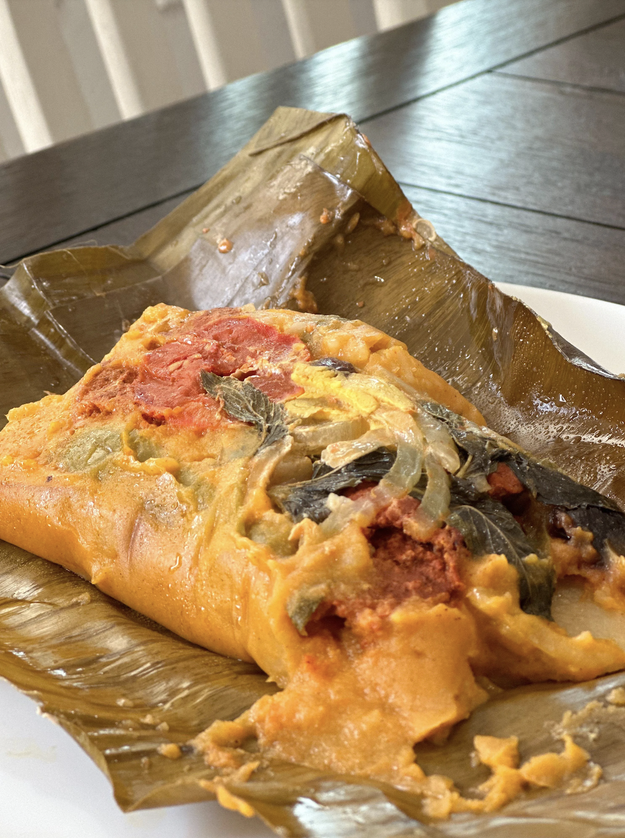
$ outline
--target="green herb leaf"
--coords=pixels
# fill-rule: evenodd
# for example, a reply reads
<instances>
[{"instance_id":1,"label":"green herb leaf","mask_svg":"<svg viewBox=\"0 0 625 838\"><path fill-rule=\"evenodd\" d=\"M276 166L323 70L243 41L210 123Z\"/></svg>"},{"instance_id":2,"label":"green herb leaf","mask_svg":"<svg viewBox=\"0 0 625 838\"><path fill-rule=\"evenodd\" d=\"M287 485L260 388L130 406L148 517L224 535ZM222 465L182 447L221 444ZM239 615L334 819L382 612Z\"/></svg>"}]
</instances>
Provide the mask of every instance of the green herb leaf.
<instances>
[{"instance_id":1,"label":"green herb leaf","mask_svg":"<svg viewBox=\"0 0 625 838\"><path fill-rule=\"evenodd\" d=\"M222 377L206 371L201 371L201 383L208 394L222 401L225 412L230 416L243 422L252 424L260 432L261 440L258 452L285 437L288 432L284 407L271 401L264 393L250 384L230 376Z\"/></svg>"},{"instance_id":2,"label":"green herb leaf","mask_svg":"<svg viewBox=\"0 0 625 838\"><path fill-rule=\"evenodd\" d=\"M524 453L518 452L510 455L506 462L524 486L539 500L545 503L569 509L592 506L611 511L615 511L622 515L618 507L613 501L594 490L579 483L564 473L535 460Z\"/></svg>"},{"instance_id":3,"label":"green herb leaf","mask_svg":"<svg viewBox=\"0 0 625 838\"><path fill-rule=\"evenodd\" d=\"M457 414L442 405L435 403L425 403L420 405L431 415L445 423L454 441L458 446L468 456L469 461L461 470L463 477L468 477L474 474L481 473L487 474L495 470L498 462L503 461L515 450L509 441L489 429L485 429Z\"/></svg>"},{"instance_id":4,"label":"green herb leaf","mask_svg":"<svg viewBox=\"0 0 625 838\"><path fill-rule=\"evenodd\" d=\"M543 503L570 509L592 506L621 513L616 503L595 490L583 485L548 463L540 461L513 445L504 437L487 428L483 428L442 406L435 403L426 403L421 406L429 413L444 422L456 444L472 458L471 472L480 471L487 474L495 470L499 462L506 463L529 492Z\"/></svg>"},{"instance_id":5,"label":"green herb leaf","mask_svg":"<svg viewBox=\"0 0 625 838\"><path fill-rule=\"evenodd\" d=\"M555 586L555 573L551 560L535 557L537 552L511 513L500 503L485 495L478 499L472 498L471 505L464 504L453 507L448 518L448 524L457 528L461 533L469 550L476 556L491 554L503 554L519 573L519 597L521 609L527 613L551 619L551 603Z\"/></svg>"},{"instance_id":6,"label":"green herb leaf","mask_svg":"<svg viewBox=\"0 0 625 838\"><path fill-rule=\"evenodd\" d=\"M390 469L395 459L395 453L385 448L380 448L353 461L342 467L333 470L321 463L315 465L312 479L297 483L277 485L271 488L268 493L281 509L292 517L297 523L306 517L320 524L329 514L326 502L328 495L339 491L344 488L356 486L366 480L380 481Z\"/></svg>"},{"instance_id":7,"label":"green herb leaf","mask_svg":"<svg viewBox=\"0 0 625 838\"><path fill-rule=\"evenodd\" d=\"M601 554L605 562L609 562L610 548L621 555L625 554L625 516L616 503L595 490L581 484L548 463L539 461L514 446L507 440L489 429L482 428L438 404L426 403L423 408L446 424L455 442L470 457L469 468L462 469L464 477L479 471L487 474L495 470L499 461L507 464L527 490L540 502L566 510L575 524L594 534L594 546Z\"/></svg>"}]
</instances>

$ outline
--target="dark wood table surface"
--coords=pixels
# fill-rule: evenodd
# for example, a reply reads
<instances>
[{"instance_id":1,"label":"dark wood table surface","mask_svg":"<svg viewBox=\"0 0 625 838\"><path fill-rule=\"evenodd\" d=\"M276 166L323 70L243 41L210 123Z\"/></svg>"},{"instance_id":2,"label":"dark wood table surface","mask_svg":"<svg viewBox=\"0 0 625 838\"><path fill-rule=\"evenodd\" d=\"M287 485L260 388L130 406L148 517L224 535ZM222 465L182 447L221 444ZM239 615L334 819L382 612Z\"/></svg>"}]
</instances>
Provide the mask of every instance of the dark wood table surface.
<instances>
[{"instance_id":1,"label":"dark wood table surface","mask_svg":"<svg viewBox=\"0 0 625 838\"><path fill-rule=\"evenodd\" d=\"M9 266L30 253L72 243L129 244L216 172L240 148L280 104L348 113L356 119L416 207L462 257L492 279L581 294L625 304L625 0L464 0L430 17L391 31L341 44L293 65L240 80L221 89L8 163L0 167L0 265Z\"/></svg>"}]
</instances>

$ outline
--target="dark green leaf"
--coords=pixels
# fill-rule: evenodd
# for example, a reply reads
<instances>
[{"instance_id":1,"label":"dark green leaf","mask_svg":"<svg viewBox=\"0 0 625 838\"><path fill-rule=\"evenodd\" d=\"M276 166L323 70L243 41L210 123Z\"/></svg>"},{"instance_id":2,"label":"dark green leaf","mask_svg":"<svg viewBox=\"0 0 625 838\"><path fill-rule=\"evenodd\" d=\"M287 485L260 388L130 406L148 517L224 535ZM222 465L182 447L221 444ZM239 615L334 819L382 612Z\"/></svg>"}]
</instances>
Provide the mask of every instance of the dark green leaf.
<instances>
[{"instance_id":1,"label":"dark green leaf","mask_svg":"<svg viewBox=\"0 0 625 838\"><path fill-rule=\"evenodd\" d=\"M469 550L476 556L491 554L503 554L519 573L519 596L521 609L527 613L551 619L551 604L555 583L555 572L551 561L547 559L526 559L536 552L518 523L509 511L500 503L488 497L483 497L469 505L460 505L453 508L448 518L448 523L460 531Z\"/></svg>"},{"instance_id":2,"label":"dark green leaf","mask_svg":"<svg viewBox=\"0 0 625 838\"><path fill-rule=\"evenodd\" d=\"M274 403L261 391L246 382L229 376L221 377L213 373L202 371L201 376L202 385L208 394L222 401L225 410L228 415L243 422L253 424L262 436L258 451L278 441L287 435L288 431L287 427L284 407L280 404Z\"/></svg>"},{"instance_id":3,"label":"dark green leaf","mask_svg":"<svg viewBox=\"0 0 625 838\"><path fill-rule=\"evenodd\" d=\"M349 374L357 372L357 368L349 362L344 360L331 357L324 357L311 362L311 366L321 366L339 372Z\"/></svg>"},{"instance_id":4,"label":"dark green leaf","mask_svg":"<svg viewBox=\"0 0 625 838\"><path fill-rule=\"evenodd\" d=\"M488 496L478 490L470 480L458 478L451 474L450 479L450 508L457 506L470 505L488 497Z\"/></svg>"},{"instance_id":5,"label":"dark green leaf","mask_svg":"<svg viewBox=\"0 0 625 838\"><path fill-rule=\"evenodd\" d=\"M618 512L623 517L615 503L598 492L579 483L564 473L535 460L523 452L510 454L506 462L516 475L522 484L539 500L545 503L570 509L592 506Z\"/></svg>"},{"instance_id":6,"label":"dark green leaf","mask_svg":"<svg viewBox=\"0 0 625 838\"><path fill-rule=\"evenodd\" d=\"M615 502L593 489L583 485L550 464L539 460L511 445L509 441L488 429L483 429L440 405L428 403L423 405L424 409L446 424L455 442L471 459L468 468L463 469L464 477L479 471L487 474L495 470L500 461L508 465L525 488L541 503L565 509L576 524L595 535L595 547L608 560L607 547L611 546L617 553L625 554L625 516Z\"/></svg>"},{"instance_id":7,"label":"dark green leaf","mask_svg":"<svg viewBox=\"0 0 625 838\"><path fill-rule=\"evenodd\" d=\"M619 512L619 508L616 503L598 492L581 484L549 463L542 462L514 446L505 438L489 429L483 428L442 406L434 403L424 403L423 408L446 424L455 443L472 457L472 473L479 470L487 474L495 470L498 463L503 461L510 467L523 485L541 502L570 509L579 507L594 506Z\"/></svg>"},{"instance_id":8,"label":"dark green leaf","mask_svg":"<svg viewBox=\"0 0 625 838\"><path fill-rule=\"evenodd\" d=\"M469 461L461 471L464 477L479 473L487 474L495 470L498 462L503 460L508 456L512 448L509 442L488 429L484 429L445 407L436 403L425 403L421 406L431 415L445 423L453 439L459 447L468 456Z\"/></svg>"},{"instance_id":9,"label":"dark green leaf","mask_svg":"<svg viewBox=\"0 0 625 838\"><path fill-rule=\"evenodd\" d=\"M297 522L307 517L319 524L330 514L326 502L328 495L339 491L344 488L356 486L365 480L371 480L379 482L390 469L395 459L395 453L385 448L380 448L353 461L342 467L333 470L321 463L316 464L311 480L290 484L285 484L272 487L269 491L270 496L284 512L288 514Z\"/></svg>"}]
</instances>

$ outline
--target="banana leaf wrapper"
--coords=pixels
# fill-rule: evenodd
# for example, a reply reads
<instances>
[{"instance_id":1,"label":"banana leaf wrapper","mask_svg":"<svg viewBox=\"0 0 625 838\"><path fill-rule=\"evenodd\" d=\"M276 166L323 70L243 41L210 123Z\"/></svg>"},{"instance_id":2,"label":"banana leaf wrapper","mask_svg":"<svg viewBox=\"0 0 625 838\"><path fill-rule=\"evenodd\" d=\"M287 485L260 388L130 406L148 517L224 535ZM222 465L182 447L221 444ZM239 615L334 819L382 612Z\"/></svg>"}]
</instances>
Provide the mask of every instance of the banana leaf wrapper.
<instances>
[{"instance_id":1,"label":"banana leaf wrapper","mask_svg":"<svg viewBox=\"0 0 625 838\"><path fill-rule=\"evenodd\" d=\"M311 305L311 291L321 312L363 319L406 342L411 352L447 379L480 408L492 427L625 506L625 381L598 368L520 302L502 293L455 254L413 209L369 143L348 117L282 108L230 163L165 219L130 247L83 247L44 253L24 260L0 292L0 354L3 370L2 411L51 391L64 391L110 348L145 307L161 301L186 307ZM0 674L32 698L73 736L111 780L116 800L124 810L183 803L213 797L198 781L213 780L215 774L185 744L214 720L234 718L262 695L275 689L256 667L197 648L106 596L72 574L12 546L0 544ZM604 769L604 782L581 796L559 791L529 793L492 816L456 816L446 823L426 822L419 798L383 784L271 762L242 784L225 778L226 787L283 836L458 836L565 835L575 838L620 834L625 830L625 710L599 703L591 716L578 724L578 741ZM479 709L455 730L445 746L418 745L416 758L429 773L447 773L467 793L486 778L469 760L474 734L519 735L523 758L553 747L564 711L580 711L592 700L602 701L625 677L617 674L584 685L529 687L508 691ZM165 759L158 747L180 745L180 759Z\"/></svg>"}]
</instances>

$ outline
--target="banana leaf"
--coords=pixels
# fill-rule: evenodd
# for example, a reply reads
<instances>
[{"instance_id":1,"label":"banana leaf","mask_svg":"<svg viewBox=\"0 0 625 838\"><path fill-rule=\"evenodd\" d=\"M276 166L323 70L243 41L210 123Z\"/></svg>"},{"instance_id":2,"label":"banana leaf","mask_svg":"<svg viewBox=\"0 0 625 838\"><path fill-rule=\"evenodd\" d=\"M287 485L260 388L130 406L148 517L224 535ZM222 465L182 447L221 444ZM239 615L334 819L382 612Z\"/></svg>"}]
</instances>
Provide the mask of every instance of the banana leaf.
<instances>
[{"instance_id":1,"label":"banana leaf","mask_svg":"<svg viewBox=\"0 0 625 838\"><path fill-rule=\"evenodd\" d=\"M625 381L598 368L516 299L507 297L457 256L413 209L373 149L348 117L280 108L252 140L213 178L131 247L83 247L40 254L24 260L0 292L0 355L4 376L2 410L70 386L115 343L129 323L147 306L160 301L192 308L238 305L312 305L303 283L321 312L365 320L405 341L411 352L450 381L482 410L491 426L625 506ZM204 783L215 775L185 744L215 719L232 719L273 688L255 666L221 657L190 644L105 596L76 576L5 543L0 546L0 675L37 701L43 711L61 724L110 778L116 800L124 811L212 798ZM492 815L455 817L446 824L427 822L418 797L386 785L280 763L269 763L245 783L225 779L227 788L283 836L457 836L564 835L585 838L625 833L625 756L623 711L598 708L595 721L579 729L580 742L604 768L605 781L584 795L568 796L561 791L530 794ZM417 746L418 760L428 772L449 774L463 791L476 787L485 777L469 760L473 734L519 735L524 758L553 746L553 729L565 710L578 711L625 681L617 674L586 685L529 687L504 692L458 726L445 746ZM180 759L167 759L158 749L171 744L181 746Z\"/></svg>"}]
</instances>

